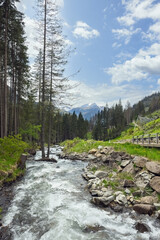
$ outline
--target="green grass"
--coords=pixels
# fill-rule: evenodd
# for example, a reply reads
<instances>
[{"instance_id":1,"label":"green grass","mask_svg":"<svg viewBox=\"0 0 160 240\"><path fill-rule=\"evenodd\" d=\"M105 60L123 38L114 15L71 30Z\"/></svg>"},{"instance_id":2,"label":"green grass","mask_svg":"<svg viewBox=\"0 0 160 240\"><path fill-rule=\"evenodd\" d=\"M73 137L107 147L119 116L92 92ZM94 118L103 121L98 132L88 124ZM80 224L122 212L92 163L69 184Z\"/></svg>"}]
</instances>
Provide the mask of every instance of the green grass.
<instances>
[{"instance_id":1,"label":"green grass","mask_svg":"<svg viewBox=\"0 0 160 240\"><path fill-rule=\"evenodd\" d=\"M0 139L0 183L14 181L18 176L22 175L24 171L20 169L17 168L18 163L21 155L29 146L28 144L22 141L20 136L18 135L14 137L13 136L7 137L3 138L5 139Z\"/></svg>"},{"instance_id":2,"label":"green grass","mask_svg":"<svg viewBox=\"0 0 160 240\"><path fill-rule=\"evenodd\" d=\"M110 181L108 181L104 179L102 182L103 186L107 188L110 187L114 190L116 190L119 185L119 184L118 180Z\"/></svg>"},{"instance_id":3,"label":"green grass","mask_svg":"<svg viewBox=\"0 0 160 240\"><path fill-rule=\"evenodd\" d=\"M99 145L104 146L109 146L114 148L116 152L117 151L123 151L132 155L135 155L147 157L148 159L156 161L160 161L160 150L155 148L146 148L142 146L130 143L126 143L122 144L118 143L111 143L102 141L88 140L84 141L86 140L78 139L77 138L73 140L68 140L62 143L63 146L65 147L64 150L69 153L74 152L80 153L85 152L87 152L92 149L95 148L97 149Z\"/></svg>"}]
</instances>

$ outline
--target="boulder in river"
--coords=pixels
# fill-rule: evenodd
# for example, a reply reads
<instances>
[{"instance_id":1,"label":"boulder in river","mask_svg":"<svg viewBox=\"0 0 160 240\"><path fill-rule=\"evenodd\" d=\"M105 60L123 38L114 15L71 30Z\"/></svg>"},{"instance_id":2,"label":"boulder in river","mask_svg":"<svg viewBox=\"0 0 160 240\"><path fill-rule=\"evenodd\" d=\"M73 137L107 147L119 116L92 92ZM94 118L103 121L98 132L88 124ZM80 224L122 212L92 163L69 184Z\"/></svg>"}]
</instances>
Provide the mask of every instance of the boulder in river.
<instances>
[{"instance_id":1,"label":"boulder in river","mask_svg":"<svg viewBox=\"0 0 160 240\"><path fill-rule=\"evenodd\" d=\"M150 232L151 230L149 226L143 223L139 222L138 221L135 225L135 229L139 232L142 233L146 232Z\"/></svg>"},{"instance_id":2,"label":"boulder in river","mask_svg":"<svg viewBox=\"0 0 160 240\"><path fill-rule=\"evenodd\" d=\"M134 210L139 213L141 214L145 214L152 215L155 209L156 208L152 205L148 204L136 204L135 206L134 204L133 210Z\"/></svg>"}]
</instances>

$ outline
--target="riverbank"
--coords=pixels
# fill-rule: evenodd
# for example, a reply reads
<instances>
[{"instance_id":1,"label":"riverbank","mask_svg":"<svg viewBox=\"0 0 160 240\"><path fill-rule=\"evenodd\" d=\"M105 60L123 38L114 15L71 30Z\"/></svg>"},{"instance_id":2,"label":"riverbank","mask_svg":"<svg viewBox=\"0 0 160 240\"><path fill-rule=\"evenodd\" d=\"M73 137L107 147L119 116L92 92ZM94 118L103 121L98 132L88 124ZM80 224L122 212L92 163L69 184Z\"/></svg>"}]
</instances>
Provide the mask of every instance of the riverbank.
<instances>
[{"instance_id":1,"label":"riverbank","mask_svg":"<svg viewBox=\"0 0 160 240\"><path fill-rule=\"evenodd\" d=\"M80 160L89 162L88 166L85 168L83 176L88 182L87 187L92 197L92 203L102 207L109 207L116 212L123 212L126 208L135 210L138 214L146 214L151 215L160 220L160 163L152 161L147 158L129 154L125 152L117 151L114 150L113 147L104 146L100 146L96 149L92 149L86 153L68 153L64 152L62 155L63 158L67 158L73 160Z\"/></svg>"}]
</instances>

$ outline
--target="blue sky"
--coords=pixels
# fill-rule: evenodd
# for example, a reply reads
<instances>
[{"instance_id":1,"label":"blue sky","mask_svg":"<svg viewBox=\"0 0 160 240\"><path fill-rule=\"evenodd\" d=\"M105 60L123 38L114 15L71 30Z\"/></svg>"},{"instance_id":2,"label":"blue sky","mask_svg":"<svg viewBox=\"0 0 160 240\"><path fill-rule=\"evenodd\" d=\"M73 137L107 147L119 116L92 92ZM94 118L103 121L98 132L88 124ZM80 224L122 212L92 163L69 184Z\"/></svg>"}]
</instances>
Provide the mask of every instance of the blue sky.
<instances>
[{"instance_id":1,"label":"blue sky","mask_svg":"<svg viewBox=\"0 0 160 240\"><path fill-rule=\"evenodd\" d=\"M63 20L64 30L67 39L67 43L75 50L69 57L69 61L66 67L66 76L71 75L75 72L80 69L79 73L70 79L71 84L77 83L80 85L75 89L71 90L73 106L80 106L86 103L91 103L95 102L99 105L104 105L107 103L111 105L117 102L120 98L124 106L129 99L132 104L151 94L160 90L160 2L156 0L56 0L61 10L61 16ZM26 24L26 35L28 36L29 54L32 59L36 54L34 35L35 35L35 24L32 6L34 5L34 0L24 0L19 4L19 8L23 10L26 16L25 22Z\"/></svg>"}]
</instances>

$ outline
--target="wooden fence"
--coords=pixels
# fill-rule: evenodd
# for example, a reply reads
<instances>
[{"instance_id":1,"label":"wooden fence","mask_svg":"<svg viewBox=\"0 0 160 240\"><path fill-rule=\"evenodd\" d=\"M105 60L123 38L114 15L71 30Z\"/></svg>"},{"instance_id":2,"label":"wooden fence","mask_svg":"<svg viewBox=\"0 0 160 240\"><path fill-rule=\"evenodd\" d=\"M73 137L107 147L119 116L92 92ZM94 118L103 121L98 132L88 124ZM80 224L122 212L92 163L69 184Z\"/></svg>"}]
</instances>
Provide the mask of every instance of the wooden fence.
<instances>
[{"instance_id":1,"label":"wooden fence","mask_svg":"<svg viewBox=\"0 0 160 240\"><path fill-rule=\"evenodd\" d=\"M147 134L146 136L146 134L138 136L134 136L132 139L132 143L139 144L143 144L147 145L146 144L150 145L152 144L156 145L154 144L158 145L159 144L160 146L160 133L155 133L157 134Z\"/></svg>"}]
</instances>

